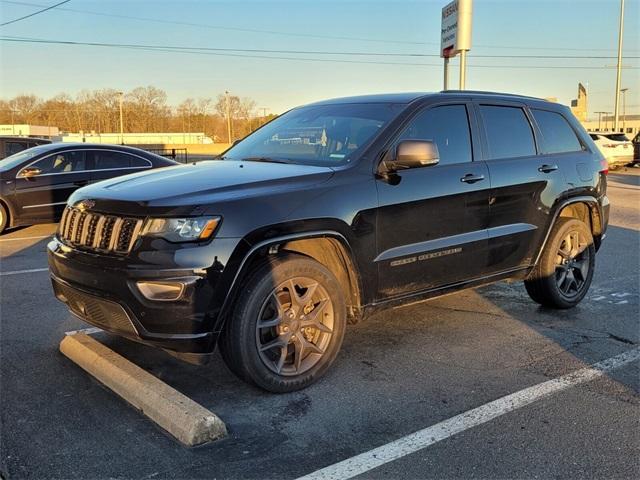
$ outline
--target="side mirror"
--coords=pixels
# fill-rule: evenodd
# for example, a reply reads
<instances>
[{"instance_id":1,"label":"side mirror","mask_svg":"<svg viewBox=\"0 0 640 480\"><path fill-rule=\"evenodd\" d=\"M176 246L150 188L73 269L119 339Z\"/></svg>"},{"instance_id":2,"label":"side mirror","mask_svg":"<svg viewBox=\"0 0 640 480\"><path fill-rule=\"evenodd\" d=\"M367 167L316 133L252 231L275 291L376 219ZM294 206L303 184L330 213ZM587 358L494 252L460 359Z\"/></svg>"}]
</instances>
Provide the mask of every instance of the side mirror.
<instances>
[{"instance_id":1,"label":"side mirror","mask_svg":"<svg viewBox=\"0 0 640 480\"><path fill-rule=\"evenodd\" d=\"M36 167L27 167L20 172L19 176L20 176L27 179L35 177L41 174L42 170Z\"/></svg>"},{"instance_id":2,"label":"side mirror","mask_svg":"<svg viewBox=\"0 0 640 480\"><path fill-rule=\"evenodd\" d=\"M393 164L400 169L412 168L416 168L435 165L439 163L439 154L437 146L434 142L427 140L404 140L399 143L396 149L396 155Z\"/></svg>"}]
</instances>

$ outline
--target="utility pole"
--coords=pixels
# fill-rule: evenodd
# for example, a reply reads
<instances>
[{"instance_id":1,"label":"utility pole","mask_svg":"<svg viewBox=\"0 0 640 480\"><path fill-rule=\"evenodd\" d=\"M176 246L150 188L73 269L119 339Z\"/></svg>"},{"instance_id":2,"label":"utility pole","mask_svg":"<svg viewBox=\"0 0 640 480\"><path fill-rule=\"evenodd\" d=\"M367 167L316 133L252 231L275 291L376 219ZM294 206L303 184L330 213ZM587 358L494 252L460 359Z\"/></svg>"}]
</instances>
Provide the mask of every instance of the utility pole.
<instances>
[{"instance_id":1,"label":"utility pole","mask_svg":"<svg viewBox=\"0 0 640 480\"><path fill-rule=\"evenodd\" d=\"M622 88L621 90L620 88L620 93L622 93L622 118L623 131L623 133L626 127L626 92L630 89L626 88Z\"/></svg>"},{"instance_id":2,"label":"utility pole","mask_svg":"<svg viewBox=\"0 0 640 480\"><path fill-rule=\"evenodd\" d=\"M616 77L615 98L614 121L614 131L618 132L619 128L619 96L621 80L622 60L623 37L624 23L624 0L621 0L619 28L618 45L617 72Z\"/></svg>"},{"instance_id":3,"label":"utility pole","mask_svg":"<svg viewBox=\"0 0 640 480\"><path fill-rule=\"evenodd\" d=\"M229 91L225 91L226 100L227 120L228 139L228 143L231 144L232 142L231 119L231 115L230 102Z\"/></svg>"},{"instance_id":4,"label":"utility pole","mask_svg":"<svg viewBox=\"0 0 640 480\"><path fill-rule=\"evenodd\" d=\"M118 91L119 99L119 112L120 134L120 144L124 145L124 133L123 112L123 96L124 94L121 90L119 93Z\"/></svg>"},{"instance_id":5,"label":"utility pole","mask_svg":"<svg viewBox=\"0 0 640 480\"><path fill-rule=\"evenodd\" d=\"M266 112L270 109L267 107L260 107L259 110L262 110L263 114L263 118L267 116L267 113Z\"/></svg>"}]
</instances>

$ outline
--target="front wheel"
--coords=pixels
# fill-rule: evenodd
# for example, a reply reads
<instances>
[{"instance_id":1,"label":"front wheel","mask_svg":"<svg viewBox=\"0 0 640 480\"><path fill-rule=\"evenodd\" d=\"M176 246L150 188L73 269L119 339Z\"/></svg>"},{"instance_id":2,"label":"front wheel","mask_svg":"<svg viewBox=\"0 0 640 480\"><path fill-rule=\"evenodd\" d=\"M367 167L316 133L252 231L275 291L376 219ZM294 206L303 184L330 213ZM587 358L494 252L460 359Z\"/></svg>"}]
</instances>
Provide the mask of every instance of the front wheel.
<instances>
[{"instance_id":1,"label":"front wheel","mask_svg":"<svg viewBox=\"0 0 640 480\"><path fill-rule=\"evenodd\" d=\"M334 361L341 346L346 326L346 307L339 283L333 274L321 264L306 257L293 255L264 264L258 268L245 285L245 290L240 295L220 341L221 353L226 363L234 373L266 390L274 392L289 392L304 388L322 376Z\"/></svg>"},{"instance_id":2,"label":"front wheel","mask_svg":"<svg viewBox=\"0 0 640 480\"><path fill-rule=\"evenodd\" d=\"M576 219L560 218L554 226L538 264L529 278L525 282L526 290L531 298L544 306L552 308L565 309L574 307L584 298L591 284L595 263L595 248L593 238L589 228L582 222Z\"/></svg>"}]
</instances>

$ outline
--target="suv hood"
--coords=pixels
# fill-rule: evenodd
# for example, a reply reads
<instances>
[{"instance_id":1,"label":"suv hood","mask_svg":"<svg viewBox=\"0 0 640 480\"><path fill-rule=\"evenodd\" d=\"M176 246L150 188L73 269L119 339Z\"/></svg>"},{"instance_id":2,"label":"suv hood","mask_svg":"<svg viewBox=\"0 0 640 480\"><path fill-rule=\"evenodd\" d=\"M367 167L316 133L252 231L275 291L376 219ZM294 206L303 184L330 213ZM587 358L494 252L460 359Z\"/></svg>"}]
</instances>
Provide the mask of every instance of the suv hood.
<instances>
[{"instance_id":1,"label":"suv hood","mask_svg":"<svg viewBox=\"0 0 640 480\"><path fill-rule=\"evenodd\" d=\"M333 170L328 167L308 166L260 162L225 161L207 161L196 164L162 168L115 178L99 182L77 190L69 199L71 206L82 199L111 200L119 202L134 202L140 205L152 207L173 206L194 206L263 194L271 190L279 192L307 187L327 181L333 175Z\"/></svg>"}]
</instances>

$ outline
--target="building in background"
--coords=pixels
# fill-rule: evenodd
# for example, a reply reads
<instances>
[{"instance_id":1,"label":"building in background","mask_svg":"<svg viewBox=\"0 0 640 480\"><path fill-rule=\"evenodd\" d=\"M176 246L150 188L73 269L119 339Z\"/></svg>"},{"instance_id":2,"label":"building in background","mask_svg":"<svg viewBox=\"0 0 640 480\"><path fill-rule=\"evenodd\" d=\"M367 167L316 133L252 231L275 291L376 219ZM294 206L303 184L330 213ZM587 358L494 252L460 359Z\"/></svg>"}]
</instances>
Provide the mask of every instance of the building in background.
<instances>
[{"instance_id":1,"label":"building in background","mask_svg":"<svg viewBox=\"0 0 640 480\"><path fill-rule=\"evenodd\" d=\"M190 133L124 133L121 137L121 133L107 133L81 132L77 133L66 133L58 137L58 141L64 142L81 143L122 144L129 145L157 145L170 144L174 145L178 144L183 145L203 145L214 144L213 140L202 132Z\"/></svg>"},{"instance_id":2,"label":"building in background","mask_svg":"<svg viewBox=\"0 0 640 480\"><path fill-rule=\"evenodd\" d=\"M630 141L634 136L640 132L640 115L636 114L619 115L619 130L621 133L625 133ZM608 115L604 115L599 119L580 122L588 131L613 132L614 130L614 116L610 114Z\"/></svg>"},{"instance_id":3,"label":"building in background","mask_svg":"<svg viewBox=\"0 0 640 480\"><path fill-rule=\"evenodd\" d=\"M36 138L45 138L50 139L59 136L60 133L58 127L52 126L46 126L22 124L4 124L0 126L0 135L5 136L33 137Z\"/></svg>"},{"instance_id":4,"label":"building in background","mask_svg":"<svg viewBox=\"0 0 640 480\"><path fill-rule=\"evenodd\" d=\"M588 110L587 91L585 87L581 82L578 85L578 98L571 101L571 110L575 117L581 122L586 122L588 119Z\"/></svg>"}]
</instances>

